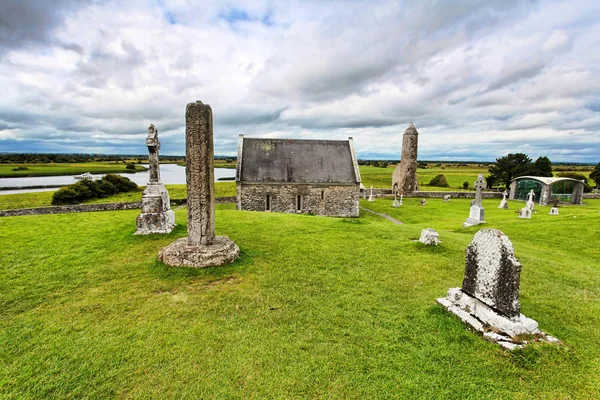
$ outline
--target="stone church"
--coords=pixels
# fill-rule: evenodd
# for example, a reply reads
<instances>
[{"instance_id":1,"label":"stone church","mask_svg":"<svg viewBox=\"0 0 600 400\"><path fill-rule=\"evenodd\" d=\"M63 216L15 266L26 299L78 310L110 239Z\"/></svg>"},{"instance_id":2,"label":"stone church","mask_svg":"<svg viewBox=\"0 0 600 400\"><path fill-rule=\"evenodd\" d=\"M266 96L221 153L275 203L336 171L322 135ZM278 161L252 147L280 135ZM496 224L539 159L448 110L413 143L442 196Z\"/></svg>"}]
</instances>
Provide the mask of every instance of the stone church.
<instances>
[{"instance_id":1,"label":"stone church","mask_svg":"<svg viewBox=\"0 0 600 400\"><path fill-rule=\"evenodd\" d=\"M236 184L237 210L241 210L312 214L326 216L359 217L359 192L361 179L352 138L345 140L304 140L253 138L245 138L240 134L238 145Z\"/></svg>"}]
</instances>

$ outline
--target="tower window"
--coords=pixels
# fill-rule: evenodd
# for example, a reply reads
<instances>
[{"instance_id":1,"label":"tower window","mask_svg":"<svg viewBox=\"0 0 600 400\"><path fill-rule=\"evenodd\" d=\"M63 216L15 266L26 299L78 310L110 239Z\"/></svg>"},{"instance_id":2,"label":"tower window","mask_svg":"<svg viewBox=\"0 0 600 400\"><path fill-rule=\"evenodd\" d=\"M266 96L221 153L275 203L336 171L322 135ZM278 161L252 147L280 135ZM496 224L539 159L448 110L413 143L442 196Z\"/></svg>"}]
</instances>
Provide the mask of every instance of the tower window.
<instances>
[{"instance_id":1,"label":"tower window","mask_svg":"<svg viewBox=\"0 0 600 400\"><path fill-rule=\"evenodd\" d=\"M265 211L271 211L271 196L272 195L268 194L266 196L266 204Z\"/></svg>"},{"instance_id":2,"label":"tower window","mask_svg":"<svg viewBox=\"0 0 600 400\"><path fill-rule=\"evenodd\" d=\"M322 190L321 193L321 200L324 200L324 190Z\"/></svg>"},{"instance_id":3,"label":"tower window","mask_svg":"<svg viewBox=\"0 0 600 400\"><path fill-rule=\"evenodd\" d=\"M302 197L301 195L297 195L296 202L296 211L300 212L301 210L302 212Z\"/></svg>"}]
</instances>

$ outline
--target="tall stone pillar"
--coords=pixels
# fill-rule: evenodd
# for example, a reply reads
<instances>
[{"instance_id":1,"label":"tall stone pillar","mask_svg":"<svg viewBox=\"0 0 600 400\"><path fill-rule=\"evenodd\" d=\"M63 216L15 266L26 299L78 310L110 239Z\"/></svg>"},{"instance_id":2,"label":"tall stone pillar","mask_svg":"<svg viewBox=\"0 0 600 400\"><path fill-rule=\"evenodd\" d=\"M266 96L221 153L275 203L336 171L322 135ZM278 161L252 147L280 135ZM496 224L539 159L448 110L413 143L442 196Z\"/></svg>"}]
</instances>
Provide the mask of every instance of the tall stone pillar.
<instances>
[{"instance_id":1,"label":"tall stone pillar","mask_svg":"<svg viewBox=\"0 0 600 400\"><path fill-rule=\"evenodd\" d=\"M149 181L142 195L142 212L136 220L137 228L136 234L170 233L175 226L175 214L170 208L170 200L168 192L164 186L160 181L160 171L159 156L160 142L158 138L158 131L152 123L148 129L148 135L146 139L146 144L149 151Z\"/></svg>"},{"instance_id":2,"label":"tall stone pillar","mask_svg":"<svg viewBox=\"0 0 600 400\"><path fill-rule=\"evenodd\" d=\"M186 111L186 171L188 218L188 246L211 245L215 236L215 225L214 174L213 161L214 157L213 142L213 131L212 110L210 106L199 102L187 104Z\"/></svg>"},{"instance_id":3,"label":"tall stone pillar","mask_svg":"<svg viewBox=\"0 0 600 400\"><path fill-rule=\"evenodd\" d=\"M575 183L574 188L572 196L572 203L581 205L584 202L582 202L584 190L584 183L583 182L579 183Z\"/></svg>"},{"instance_id":4,"label":"tall stone pillar","mask_svg":"<svg viewBox=\"0 0 600 400\"><path fill-rule=\"evenodd\" d=\"M160 251L158 255L159 260L170 266L183 267L194 267L198 268L222 265L230 263L239 257L240 251L237 245L226 236L215 236L214 170L213 165L214 152L213 141L212 111L210 106L198 101L194 103L189 103L186 108L186 172L188 216L188 236L177 240Z\"/></svg>"}]
</instances>

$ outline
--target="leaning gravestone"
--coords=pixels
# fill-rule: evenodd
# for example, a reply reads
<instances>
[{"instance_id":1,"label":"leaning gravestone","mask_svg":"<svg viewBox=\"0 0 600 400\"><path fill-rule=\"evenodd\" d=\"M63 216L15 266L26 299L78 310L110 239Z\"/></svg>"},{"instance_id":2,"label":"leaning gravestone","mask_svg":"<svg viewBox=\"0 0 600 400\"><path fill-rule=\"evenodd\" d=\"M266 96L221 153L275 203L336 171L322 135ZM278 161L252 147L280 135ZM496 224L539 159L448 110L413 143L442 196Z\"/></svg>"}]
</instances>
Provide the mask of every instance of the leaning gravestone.
<instances>
[{"instance_id":1,"label":"leaning gravestone","mask_svg":"<svg viewBox=\"0 0 600 400\"><path fill-rule=\"evenodd\" d=\"M508 205L507 198L508 194L507 190L506 190L502 193L503 197L498 207L500 209L508 209Z\"/></svg>"},{"instance_id":2,"label":"leaning gravestone","mask_svg":"<svg viewBox=\"0 0 600 400\"><path fill-rule=\"evenodd\" d=\"M559 340L539 331L537 322L520 313L519 293L521 265L515 256L512 244L506 235L495 229L483 229L476 233L466 252L465 274L462 288L450 288L446 297L437 299L439 303L472 327L483 334L486 339L498 343L509 350L522 346L523 342L519 335L534 335L528 340L535 340L555 342Z\"/></svg>"},{"instance_id":3,"label":"leaning gravestone","mask_svg":"<svg viewBox=\"0 0 600 400\"><path fill-rule=\"evenodd\" d=\"M170 208L170 200L168 192L164 186L160 181L160 171L159 156L160 142L158 138L158 131L152 123L148 129L148 135L146 139L146 144L149 151L149 181L142 195L142 213L136 218L137 228L136 234L170 233L175 225L175 214Z\"/></svg>"},{"instance_id":4,"label":"leaning gravestone","mask_svg":"<svg viewBox=\"0 0 600 400\"><path fill-rule=\"evenodd\" d=\"M186 108L186 173L188 217L187 238L181 238L161 250L158 255L159 260L170 266L185 267L205 267L216 266L230 263L238 257L240 253L238 246L226 236L215 236L215 217L214 174L213 161L214 157L213 140L213 125L212 110L210 106L198 101L194 103L189 103Z\"/></svg>"},{"instance_id":5,"label":"leaning gravestone","mask_svg":"<svg viewBox=\"0 0 600 400\"><path fill-rule=\"evenodd\" d=\"M449 202L450 198L451 200L451 195L447 194L449 195L444 195L443 198L443 202Z\"/></svg>"},{"instance_id":6,"label":"leaning gravestone","mask_svg":"<svg viewBox=\"0 0 600 400\"><path fill-rule=\"evenodd\" d=\"M484 178L483 174L479 174L477 180L475 184L476 191L475 198L470 208L469 218L463 223L463 227L469 227L485 223L484 216L484 209L482 205L482 191L486 186L486 182Z\"/></svg>"}]
</instances>

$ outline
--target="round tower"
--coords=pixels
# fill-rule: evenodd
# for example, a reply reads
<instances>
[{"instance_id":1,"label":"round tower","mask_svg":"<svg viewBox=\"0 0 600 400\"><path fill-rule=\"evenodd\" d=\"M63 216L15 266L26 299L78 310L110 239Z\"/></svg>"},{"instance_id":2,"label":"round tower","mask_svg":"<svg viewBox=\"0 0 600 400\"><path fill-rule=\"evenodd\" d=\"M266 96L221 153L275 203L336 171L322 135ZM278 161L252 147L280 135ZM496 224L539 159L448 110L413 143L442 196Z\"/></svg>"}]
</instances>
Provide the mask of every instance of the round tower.
<instances>
[{"instance_id":1,"label":"round tower","mask_svg":"<svg viewBox=\"0 0 600 400\"><path fill-rule=\"evenodd\" d=\"M399 193L406 194L418 191L417 166L418 138L418 133L412 122L411 122L404 132L403 137L401 161L397 168L393 178L393 185Z\"/></svg>"}]
</instances>

